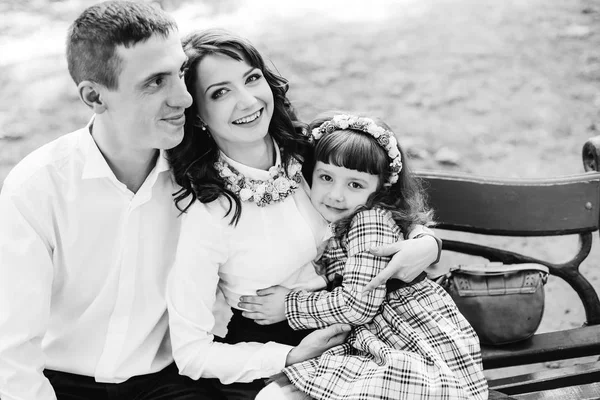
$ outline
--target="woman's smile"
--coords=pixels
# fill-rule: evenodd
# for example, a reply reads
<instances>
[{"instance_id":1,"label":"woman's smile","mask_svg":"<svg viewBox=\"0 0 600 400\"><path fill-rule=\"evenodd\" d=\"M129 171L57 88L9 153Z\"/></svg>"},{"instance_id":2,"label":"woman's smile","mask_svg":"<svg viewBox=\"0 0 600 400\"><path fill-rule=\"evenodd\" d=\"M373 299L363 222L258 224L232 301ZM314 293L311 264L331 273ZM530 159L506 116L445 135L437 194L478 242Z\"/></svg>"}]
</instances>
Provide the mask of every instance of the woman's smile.
<instances>
[{"instance_id":1,"label":"woman's smile","mask_svg":"<svg viewBox=\"0 0 600 400\"><path fill-rule=\"evenodd\" d=\"M263 111L263 107L261 109L250 115L234 120L232 123L236 125L240 125L249 124L257 120L261 117Z\"/></svg>"}]
</instances>

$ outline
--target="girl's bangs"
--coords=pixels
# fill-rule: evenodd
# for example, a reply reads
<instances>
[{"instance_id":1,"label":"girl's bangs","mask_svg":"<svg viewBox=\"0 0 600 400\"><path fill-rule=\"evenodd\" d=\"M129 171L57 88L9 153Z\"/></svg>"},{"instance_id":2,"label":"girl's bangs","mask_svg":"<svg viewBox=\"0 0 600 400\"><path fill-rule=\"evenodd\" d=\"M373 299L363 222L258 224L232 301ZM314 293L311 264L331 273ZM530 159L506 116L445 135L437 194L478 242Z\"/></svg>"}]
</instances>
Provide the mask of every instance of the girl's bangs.
<instances>
[{"instance_id":1,"label":"girl's bangs","mask_svg":"<svg viewBox=\"0 0 600 400\"><path fill-rule=\"evenodd\" d=\"M387 157L384 150L375 141L366 134L349 130L338 130L326 135L318 141L316 149L316 161L332 164L337 166L377 175L381 175L385 173L388 164Z\"/></svg>"}]
</instances>

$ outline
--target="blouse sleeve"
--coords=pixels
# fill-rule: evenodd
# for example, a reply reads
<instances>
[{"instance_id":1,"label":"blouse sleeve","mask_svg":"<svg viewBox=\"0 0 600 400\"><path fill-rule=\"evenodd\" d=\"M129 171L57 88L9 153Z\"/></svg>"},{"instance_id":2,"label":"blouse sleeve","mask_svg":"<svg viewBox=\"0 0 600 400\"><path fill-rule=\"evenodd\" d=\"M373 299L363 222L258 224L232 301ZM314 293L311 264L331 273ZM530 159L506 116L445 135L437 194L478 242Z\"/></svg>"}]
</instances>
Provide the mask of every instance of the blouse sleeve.
<instances>
[{"instance_id":1,"label":"blouse sleeve","mask_svg":"<svg viewBox=\"0 0 600 400\"><path fill-rule=\"evenodd\" d=\"M369 250L372 246L392 243L396 242L399 236L399 231L394 222L385 210L369 210L358 213L354 218L348 233L347 254L348 258L344 266L342 284L331 291L323 291L312 293L304 291L291 291L286 298L286 316L291 327L295 329L303 329L318 328L337 323L346 323L354 326L365 324L373 319L386 295L386 286L382 285L368 293L362 293L363 287L387 265L389 258L372 255Z\"/></svg>"},{"instance_id":2,"label":"blouse sleeve","mask_svg":"<svg viewBox=\"0 0 600 400\"><path fill-rule=\"evenodd\" d=\"M270 376L281 371L285 365L286 359L291 346L270 342L265 344L259 343L240 343L233 345L215 342L211 332L215 325L215 317L213 313L219 276L219 268L227 259L228 250L225 230L229 228L227 224L228 219L221 219L211 214L206 205L195 202L183 216L179 241L175 262L167 283L167 300L170 331L174 358L181 374L197 379L202 378L217 378L224 384L236 382L249 382L255 379Z\"/></svg>"}]
</instances>

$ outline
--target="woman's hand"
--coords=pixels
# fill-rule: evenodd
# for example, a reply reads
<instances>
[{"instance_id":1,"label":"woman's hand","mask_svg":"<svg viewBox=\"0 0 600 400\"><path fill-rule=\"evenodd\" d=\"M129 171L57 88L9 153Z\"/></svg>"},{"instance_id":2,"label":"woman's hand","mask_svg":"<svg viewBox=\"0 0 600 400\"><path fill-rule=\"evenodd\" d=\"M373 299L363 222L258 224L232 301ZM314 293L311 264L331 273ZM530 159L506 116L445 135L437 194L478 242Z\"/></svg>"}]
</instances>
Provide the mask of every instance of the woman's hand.
<instances>
[{"instance_id":1,"label":"woman's hand","mask_svg":"<svg viewBox=\"0 0 600 400\"><path fill-rule=\"evenodd\" d=\"M344 343L351 330L351 326L346 324L335 324L324 328L315 330L305 337L298 346L294 347L288 354L286 361L286 366L320 356L325 351L337 345Z\"/></svg>"},{"instance_id":2,"label":"woman's hand","mask_svg":"<svg viewBox=\"0 0 600 400\"><path fill-rule=\"evenodd\" d=\"M285 313L285 297L291 290L278 285L264 289L258 290L256 296L241 296L238 306L244 310L247 310L242 313L244 317L252 319L258 324L263 325L269 325L286 320Z\"/></svg>"},{"instance_id":3,"label":"woman's hand","mask_svg":"<svg viewBox=\"0 0 600 400\"><path fill-rule=\"evenodd\" d=\"M435 238L428 235L418 238L405 240L371 249L371 253L378 256L393 256L386 268L382 271L365 286L363 292L369 292L385 282L391 278L396 278L408 283L413 280L437 259L438 253L438 244Z\"/></svg>"}]
</instances>

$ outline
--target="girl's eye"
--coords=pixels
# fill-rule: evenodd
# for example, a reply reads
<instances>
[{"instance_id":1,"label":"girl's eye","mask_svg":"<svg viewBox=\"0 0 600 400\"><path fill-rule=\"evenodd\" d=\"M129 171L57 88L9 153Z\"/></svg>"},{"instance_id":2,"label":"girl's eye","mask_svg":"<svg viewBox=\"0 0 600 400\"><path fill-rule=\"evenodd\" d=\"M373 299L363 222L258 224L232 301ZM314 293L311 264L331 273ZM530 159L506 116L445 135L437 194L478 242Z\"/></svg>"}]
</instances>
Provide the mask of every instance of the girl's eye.
<instances>
[{"instance_id":1,"label":"girl's eye","mask_svg":"<svg viewBox=\"0 0 600 400\"><path fill-rule=\"evenodd\" d=\"M211 98L213 99L217 99L221 97L228 92L227 91L225 88L222 88L212 93Z\"/></svg>"},{"instance_id":2,"label":"girl's eye","mask_svg":"<svg viewBox=\"0 0 600 400\"><path fill-rule=\"evenodd\" d=\"M352 182L349 184L352 189L362 189L363 187L360 183L354 182Z\"/></svg>"},{"instance_id":3,"label":"girl's eye","mask_svg":"<svg viewBox=\"0 0 600 400\"><path fill-rule=\"evenodd\" d=\"M246 83L249 83L257 81L262 78L262 74L258 73L255 73L247 77Z\"/></svg>"},{"instance_id":4,"label":"girl's eye","mask_svg":"<svg viewBox=\"0 0 600 400\"><path fill-rule=\"evenodd\" d=\"M318 177L322 180L326 182L330 182L332 180L331 176L324 174L322 174Z\"/></svg>"}]
</instances>

